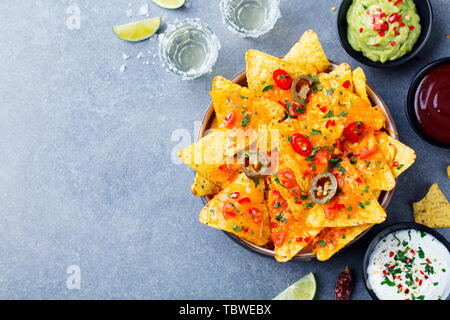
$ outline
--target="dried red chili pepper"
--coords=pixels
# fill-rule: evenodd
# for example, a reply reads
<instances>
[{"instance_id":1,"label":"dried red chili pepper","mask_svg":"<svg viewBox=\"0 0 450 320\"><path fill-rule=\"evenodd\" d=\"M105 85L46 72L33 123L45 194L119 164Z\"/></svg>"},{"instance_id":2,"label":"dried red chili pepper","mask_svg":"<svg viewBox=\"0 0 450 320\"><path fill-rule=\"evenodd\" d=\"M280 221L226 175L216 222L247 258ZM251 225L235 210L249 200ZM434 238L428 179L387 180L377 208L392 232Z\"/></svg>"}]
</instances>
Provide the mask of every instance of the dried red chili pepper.
<instances>
[{"instance_id":1,"label":"dried red chili pepper","mask_svg":"<svg viewBox=\"0 0 450 320\"><path fill-rule=\"evenodd\" d=\"M337 279L335 286L335 292L334 294L335 300L349 300L352 292L353 290L354 280L349 267L347 266L346 265L344 272L340 273Z\"/></svg>"}]
</instances>

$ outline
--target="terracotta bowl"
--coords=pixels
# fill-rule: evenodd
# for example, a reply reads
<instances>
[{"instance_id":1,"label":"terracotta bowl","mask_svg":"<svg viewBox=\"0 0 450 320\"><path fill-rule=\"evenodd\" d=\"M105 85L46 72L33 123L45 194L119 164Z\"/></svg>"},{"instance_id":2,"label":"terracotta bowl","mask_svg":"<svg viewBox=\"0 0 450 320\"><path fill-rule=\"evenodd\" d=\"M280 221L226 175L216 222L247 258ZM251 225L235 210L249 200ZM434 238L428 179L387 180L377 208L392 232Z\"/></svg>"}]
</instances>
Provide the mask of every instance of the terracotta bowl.
<instances>
[{"instance_id":1,"label":"terracotta bowl","mask_svg":"<svg viewBox=\"0 0 450 320\"><path fill-rule=\"evenodd\" d=\"M382 110L387 119L387 128L386 133L398 140L397 129L394 120L386 104L370 85L367 85L367 94L373 105L378 105ZM267 256L274 256L273 247L269 246L265 247L258 246L231 233L225 231L225 233L240 244L251 250ZM203 118L196 140L202 139L206 130L210 129L212 123L215 117L215 114L212 102L208 106ZM380 195L378 200L383 208L387 207L394 193L394 189L390 191L383 191ZM233 82L245 87L247 87L246 70L243 70L231 78ZM315 254L311 252L302 251L292 258L292 260L309 260L315 258ZM370 227L345 246L345 249L354 243L370 230ZM335 69L338 65L337 63L330 61L331 65L329 71ZM201 198L206 205L212 197L205 197L207 196Z\"/></svg>"}]
</instances>

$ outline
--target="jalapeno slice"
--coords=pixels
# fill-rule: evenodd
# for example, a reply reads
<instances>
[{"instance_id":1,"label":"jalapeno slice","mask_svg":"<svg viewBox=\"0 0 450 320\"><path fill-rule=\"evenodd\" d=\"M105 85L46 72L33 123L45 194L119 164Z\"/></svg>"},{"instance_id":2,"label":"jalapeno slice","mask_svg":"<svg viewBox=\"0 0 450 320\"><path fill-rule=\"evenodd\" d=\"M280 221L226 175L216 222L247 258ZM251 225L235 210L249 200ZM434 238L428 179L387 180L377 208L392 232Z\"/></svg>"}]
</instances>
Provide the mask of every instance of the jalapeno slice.
<instances>
[{"instance_id":1,"label":"jalapeno slice","mask_svg":"<svg viewBox=\"0 0 450 320\"><path fill-rule=\"evenodd\" d=\"M307 97L311 89L313 83L313 79L307 76L301 75L296 78L292 83L291 88L292 94L295 100L302 105L304 105Z\"/></svg>"},{"instance_id":2,"label":"jalapeno slice","mask_svg":"<svg viewBox=\"0 0 450 320\"><path fill-rule=\"evenodd\" d=\"M311 182L309 190L309 194L311 201L317 204L323 204L332 199L332 197L336 194L337 190L337 181L334 175L329 172L324 172L324 173L317 175Z\"/></svg>"},{"instance_id":3,"label":"jalapeno slice","mask_svg":"<svg viewBox=\"0 0 450 320\"><path fill-rule=\"evenodd\" d=\"M262 177L267 176L271 174L270 169L270 160L266 156L266 155L260 152L255 150L240 152L236 155L238 159L242 165L244 173L250 178Z\"/></svg>"}]
</instances>

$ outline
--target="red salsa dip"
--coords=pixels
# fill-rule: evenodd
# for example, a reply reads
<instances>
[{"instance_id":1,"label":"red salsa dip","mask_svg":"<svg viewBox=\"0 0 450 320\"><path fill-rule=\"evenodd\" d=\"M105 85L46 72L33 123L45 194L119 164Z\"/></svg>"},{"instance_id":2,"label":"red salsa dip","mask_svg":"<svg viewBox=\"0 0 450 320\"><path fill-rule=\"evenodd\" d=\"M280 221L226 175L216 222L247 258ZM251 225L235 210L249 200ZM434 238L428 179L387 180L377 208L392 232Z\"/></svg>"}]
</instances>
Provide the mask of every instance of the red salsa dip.
<instances>
[{"instance_id":1,"label":"red salsa dip","mask_svg":"<svg viewBox=\"0 0 450 320\"><path fill-rule=\"evenodd\" d=\"M436 67L425 75L417 87L414 99L414 105L415 115L422 132L430 138L444 144L450 144L450 64L448 63Z\"/></svg>"}]
</instances>

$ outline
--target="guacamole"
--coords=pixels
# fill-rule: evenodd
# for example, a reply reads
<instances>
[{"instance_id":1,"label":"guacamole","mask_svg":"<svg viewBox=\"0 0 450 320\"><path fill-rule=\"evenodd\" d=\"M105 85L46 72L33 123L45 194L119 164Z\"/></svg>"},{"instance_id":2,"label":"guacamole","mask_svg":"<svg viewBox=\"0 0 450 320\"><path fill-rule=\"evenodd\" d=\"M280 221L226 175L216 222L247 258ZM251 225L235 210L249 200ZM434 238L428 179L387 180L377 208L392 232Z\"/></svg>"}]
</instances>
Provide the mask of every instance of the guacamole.
<instances>
[{"instance_id":1,"label":"guacamole","mask_svg":"<svg viewBox=\"0 0 450 320\"><path fill-rule=\"evenodd\" d=\"M379 61L383 63L389 60L394 60L399 58L411 51L419 36L421 31L420 18L417 12L415 4L412 0L353 0L353 4L349 8L347 14L348 29L347 32L348 41L354 50L362 52L364 56L375 62Z\"/></svg>"}]
</instances>

